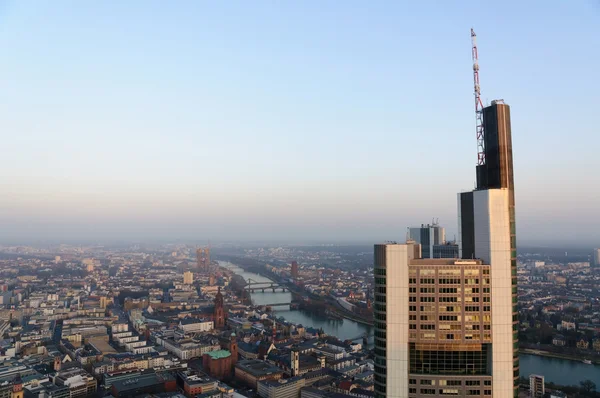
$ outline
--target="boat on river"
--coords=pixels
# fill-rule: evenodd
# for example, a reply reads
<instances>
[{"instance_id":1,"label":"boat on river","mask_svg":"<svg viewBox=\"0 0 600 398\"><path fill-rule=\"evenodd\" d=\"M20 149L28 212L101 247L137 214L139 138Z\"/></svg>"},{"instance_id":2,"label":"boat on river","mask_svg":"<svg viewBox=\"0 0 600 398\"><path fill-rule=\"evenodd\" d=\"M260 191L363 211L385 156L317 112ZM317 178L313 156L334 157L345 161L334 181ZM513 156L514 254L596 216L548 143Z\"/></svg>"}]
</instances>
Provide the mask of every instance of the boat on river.
<instances>
[{"instance_id":1,"label":"boat on river","mask_svg":"<svg viewBox=\"0 0 600 398\"><path fill-rule=\"evenodd\" d=\"M592 365L592 364L591 360L587 359L583 359L585 360L581 361L585 364Z\"/></svg>"}]
</instances>

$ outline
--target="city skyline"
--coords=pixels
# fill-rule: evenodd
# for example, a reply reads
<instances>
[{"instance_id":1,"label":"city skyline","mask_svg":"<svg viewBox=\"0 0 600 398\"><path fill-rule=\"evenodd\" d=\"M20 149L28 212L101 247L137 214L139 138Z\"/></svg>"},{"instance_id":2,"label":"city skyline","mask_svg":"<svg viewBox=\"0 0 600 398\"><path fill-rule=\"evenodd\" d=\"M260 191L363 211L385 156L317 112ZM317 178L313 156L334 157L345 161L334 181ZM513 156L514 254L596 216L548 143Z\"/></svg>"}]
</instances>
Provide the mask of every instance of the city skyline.
<instances>
[{"instance_id":1,"label":"city skyline","mask_svg":"<svg viewBox=\"0 0 600 398\"><path fill-rule=\"evenodd\" d=\"M600 58L588 49L598 47L600 8L593 2L562 3L556 2L506 3L498 10L491 5L436 6L385 2L368 8L355 1L342 7L314 3L255 7L238 4L235 11L221 6L184 3L176 9L146 2L63 5L31 5L9 1L0 5L1 45L9 56L0 68L6 78L0 116L3 120L4 146L10 149L0 161L3 194L0 200L0 243L39 241L180 239L209 240L294 240L371 242L404 237L406 228L439 217L450 241L457 233L455 190L473 189L475 156L451 156L476 146L468 29L473 25L479 36L482 96L489 102L502 97L516 109L512 115L515 167L521 171L515 179L519 244L564 243L598 246L600 210L594 201L600 192L583 178L600 166L594 152L600 142L592 124L580 116L592 113ZM582 85L574 84L571 71L575 62L578 75L593 76Z\"/></svg>"}]
</instances>

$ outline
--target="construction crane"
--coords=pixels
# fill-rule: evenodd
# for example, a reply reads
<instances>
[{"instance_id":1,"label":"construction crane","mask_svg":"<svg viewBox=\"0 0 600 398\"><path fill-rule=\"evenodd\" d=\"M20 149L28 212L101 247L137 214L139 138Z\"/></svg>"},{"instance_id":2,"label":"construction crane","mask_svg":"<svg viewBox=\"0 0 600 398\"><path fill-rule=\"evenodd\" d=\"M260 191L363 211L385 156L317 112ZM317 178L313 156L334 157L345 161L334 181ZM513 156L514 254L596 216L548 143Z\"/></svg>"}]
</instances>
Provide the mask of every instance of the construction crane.
<instances>
[{"instance_id":1,"label":"construction crane","mask_svg":"<svg viewBox=\"0 0 600 398\"><path fill-rule=\"evenodd\" d=\"M484 138L485 136L483 120L483 104L481 98L479 75L478 52L476 40L476 34L472 28L471 31L472 53L473 66L474 88L476 123L477 151L478 158L477 165L485 165L485 142Z\"/></svg>"}]
</instances>

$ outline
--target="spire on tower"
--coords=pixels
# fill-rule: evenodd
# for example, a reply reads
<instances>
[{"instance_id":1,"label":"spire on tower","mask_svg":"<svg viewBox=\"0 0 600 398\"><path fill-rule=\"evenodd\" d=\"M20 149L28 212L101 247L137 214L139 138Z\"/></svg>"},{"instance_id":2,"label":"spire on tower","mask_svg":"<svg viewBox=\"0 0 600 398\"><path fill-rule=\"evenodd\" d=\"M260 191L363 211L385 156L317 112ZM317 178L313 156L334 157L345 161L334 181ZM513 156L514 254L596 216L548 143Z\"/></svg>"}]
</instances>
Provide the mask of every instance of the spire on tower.
<instances>
[{"instance_id":1,"label":"spire on tower","mask_svg":"<svg viewBox=\"0 0 600 398\"><path fill-rule=\"evenodd\" d=\"M484 138L485 136L483 120L483 104L481 99L481 95L479 79L479 75L478 52L476 40L476 35L473 29L471 29L472 53L473 65L474 87L476 122L476 130L477 146L478 160L477 164L481 165L485 164L485 143Z\"/></svg>"}]
</instances>

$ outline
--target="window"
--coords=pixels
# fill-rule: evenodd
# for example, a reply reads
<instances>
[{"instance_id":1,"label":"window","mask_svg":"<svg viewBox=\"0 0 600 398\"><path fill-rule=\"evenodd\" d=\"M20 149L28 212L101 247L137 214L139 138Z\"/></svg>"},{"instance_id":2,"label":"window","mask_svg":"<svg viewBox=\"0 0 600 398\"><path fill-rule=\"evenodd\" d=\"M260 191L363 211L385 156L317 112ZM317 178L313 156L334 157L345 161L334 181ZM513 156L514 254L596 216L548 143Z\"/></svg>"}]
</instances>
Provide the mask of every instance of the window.
<instances>
[{"instance_id":1,"label":"window","mask_svg":"<svg viewBox=\"0 0 600 398\"><path fill-rule=\"evenodd\" d=\"M420 329L425 330L435 330L435 325L431 324L421 324L420 327Z\"/></svg>"},{"instance_id":2,"label":"window","mask_svg":"<svg viewBox=\"0 0 600 398\"><path fill-rule=\"evenodd\" d=\"M439 383L440 386L459 386L461 385L461 381L459 380L440 380Z\"/></svg>"},{"instance_id":3,"label":"window","mask_svg":"<svg viewBox=\"0 0 600 398\"><path fill-rule=\"evenodd\" d=\"M467 390L467 394L465 395L479 395L481 394L480 390Z\"/></svg>"},{"instance_id":4,"label":"window","mask_svg":"<svg viewBox=\"0 0 600 398\"><path fill-rule=\"evenodd\" d=\"M409 394L415 394L417 393L417 389L415 388L409 388Z\"/></svg>"},{"instance_id":5,"label":"window","mask_svg":"<svg viewBox=\"0 0 600 398\"><path fill-rule=\"evenodd\" d=\"M466 386L478 386L480 385L480 381L478 380L467 380L465 383Z\"/></svg>"},{"instance_id":6,"label":"window","mask_svg":"<svg viewBox=\"0 0 600 398\"><path fill-rule=\"evenodd\" d=\"M436 391L435 389L420 389L420 393L426 395L435 395Z\"/></svg>"},{"instance_id":7,"label":"window","mask_svg":"<svg viewBox=\"0 0 600 398\"><path fill-rule=\"evenodd\" d=\"M416 293L416 287L410 287L409 289L409 293Z\"/></svg>"},{"instance_id":8,"label":"window","mask_svg":"<svg viewBox=\"0 0 600 398\"><path fill-rule=\"evenodd\" d=\"M413 315L409 315L409 320L412 321L416 321L416 315L412 314Z\"/></svg>"},{"instance_id":9,"label":"window","mask_svg":"<svg viewBox=\"0 0 600 398\"><path fill-rule=\"evenodd\" d=\"M457 288L455 287L451 287L453 288L439 288L439 293L448 294L453 294L457 293Z\"/></svg>"},{"instance_id":10,"label":"window","mask_svg":"<svg viewBox=\"0 0 600 398\"><path fill-rule=\"evenodd\" d=\"M456 297L439 297L439 302L457 302L458 300L458 298Z\"/></svg>"},{"instance_id":11,"label":"window","mask_svg":"<svg viewBox=\"0 0 600 398\"><path fill-rule=\"evenodd\" d=\"M409 306L409 311L414 311L418 310L416 308L416 306Z\"/></svg>"},{"instance_id":12,"label":"window","mask_svg":"<svg viewBox=\"0 0 600 398\"><path fill-rule=\"evenodd\" d=\"M416 381L416 379L409 379L409 384L413 385L417 384Z\"/></svg>"},{"instance_id":13,"label":"window","mask_svg":"<svg viewBox=\"0 0 600 398\"><path fill-rule=\"evenodd\" d=\"M435 297L420 297L420 302L435 302Z\"/></svg>"},{"instance_id":14,"label":"window","mask_svg":"<svg viewBox=\"0 0 600 398\"><path fill-rule=\"evenodd\" d=\"M433 384L432 380L422 379L421 381L420 379L420 384L423 385L433 385Z\"/></svg>"},{"instance_id":15,"label":"window","mask_svg":"<svg viewBox=\"0 0 600 398\"><path fill-rule=\"evenodd\" d=\"M420 289L420 293L435 293L435 288L431 287L421 287Z\"/></svg>"},{"instance_id":16,"label":"window","mask_svg":"<svg viewBox=\"0 0 600 398\"><path fill-rule=\"evenodd\" d=\"M459 390L457 389L440 389L439 392L440 395L459 395Z\"/></svg>"},{"instance_id":17,"label":"window","mask_svg":"<svg viewBox=\"0 0 600 398\"><path fill-rule=\"evenodd\" d=\"M457 321L459 320L458 316L454 315L440 315L439 318L440 321Z\"/></svg>"}]
</instances>

